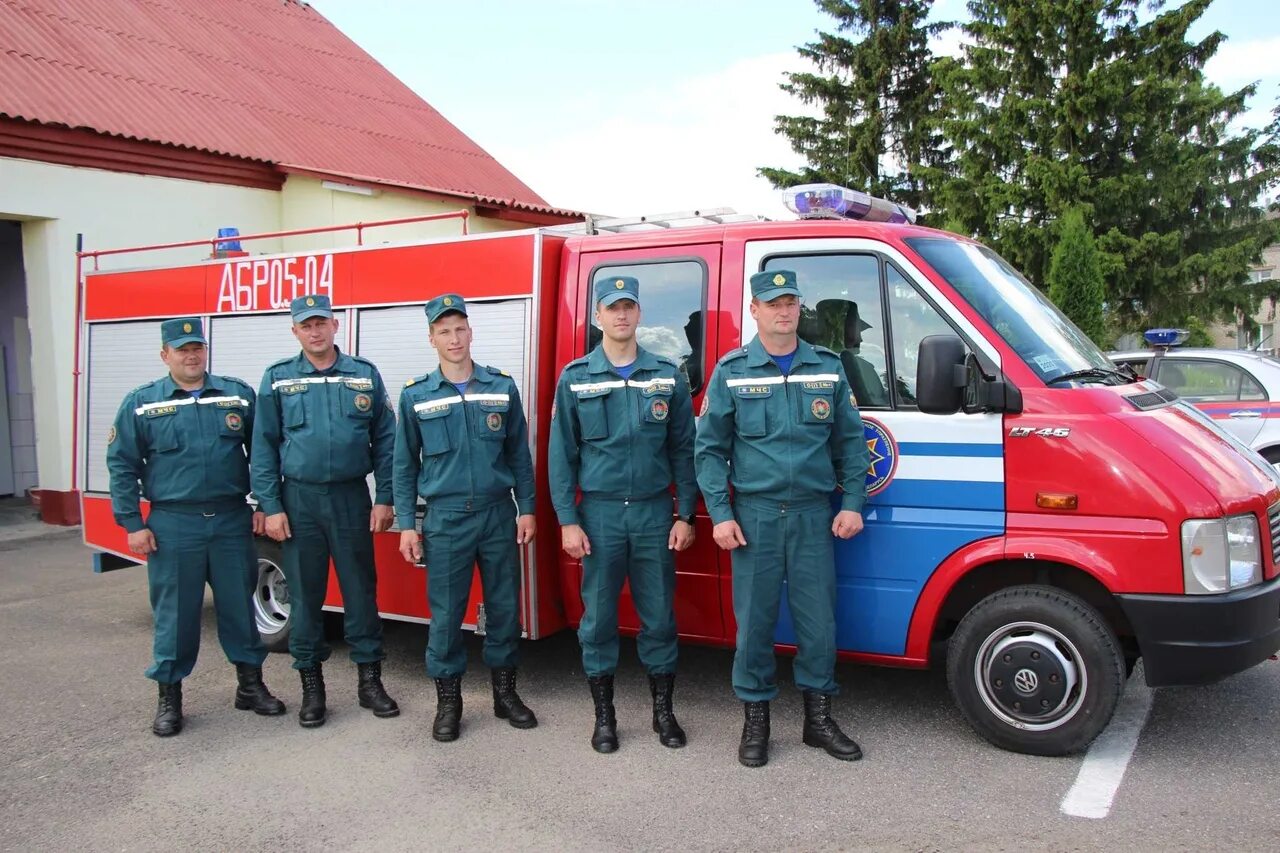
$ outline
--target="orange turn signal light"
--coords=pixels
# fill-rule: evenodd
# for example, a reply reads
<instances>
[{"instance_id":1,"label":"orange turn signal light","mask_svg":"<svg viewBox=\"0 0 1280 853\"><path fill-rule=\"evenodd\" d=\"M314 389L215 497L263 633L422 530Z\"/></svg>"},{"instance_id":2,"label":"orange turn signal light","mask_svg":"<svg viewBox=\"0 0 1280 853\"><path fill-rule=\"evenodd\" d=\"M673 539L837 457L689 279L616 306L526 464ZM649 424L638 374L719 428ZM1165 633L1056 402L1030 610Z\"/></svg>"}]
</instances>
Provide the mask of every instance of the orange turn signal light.
<instances>
[{"instance_id":1,"label":"orange turn signal light","mask_svg":"<svg viewBox=\"0 0 1280 853\"><path fill-rule=\"evenodd\" d=\"M1037 493L1036 498L1036 503L1038 507L1043 508L1065 510L1074 510L1078 508L1078 496L1075 494L1057 493Z\"/></svg>"}]
</instances>

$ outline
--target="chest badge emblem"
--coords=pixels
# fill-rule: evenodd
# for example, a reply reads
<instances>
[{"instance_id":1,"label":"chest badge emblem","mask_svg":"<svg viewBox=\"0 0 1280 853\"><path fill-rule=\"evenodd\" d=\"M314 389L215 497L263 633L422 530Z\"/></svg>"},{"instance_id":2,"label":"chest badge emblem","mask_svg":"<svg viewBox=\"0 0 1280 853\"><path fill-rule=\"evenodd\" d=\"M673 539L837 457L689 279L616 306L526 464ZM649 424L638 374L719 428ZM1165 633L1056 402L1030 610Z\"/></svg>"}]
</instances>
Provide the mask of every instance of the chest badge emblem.
<instances>
[{"instance_id":1,"label":"chest badge emblem","mask_svg":"<svg viewBox=\"0 0 1280 853\"><path fill-rule=\"evenodd\" d=\"M487 414L485 419L485 423L488 429L494 432L498 432L502 427L502 418L501 414L494 412Z\"/></svg>"},{"instance_id":2,"label":"chest badge emblem","mask_svg":"<svg viewBox=\"0 0 1280 853\"><path fill-rule=\"evenodd\" d=\"M655 399L651 405L651 415L655 421L665 421L668 415L669 409L668 403L662 399Z\"/></svg>"},{"instance_id":3,"label":"chest badge emblem","mask_svg":"<svg viewBox=\"0 0 1280 853\"><path fill-rule=\"evenodd\" d=\"M228 429L235 431L241 431L243 424L243 420L240 414L233 412L229 412L225 417L225 423Z\"/></svg>"},{"instance_id":4,"label":"chest badge emblem","mask_svg":"<svg viewBox=\"0 0 1280 853\"><path fill-rule=\"evenodd\" d=\"M811 404L811 411L814 417L823 420L829 418L831 411L831 404L825 399L820 397L813 400Z\"/></svg>"},{"instance_id":5,"label":"chest badge emblem","mask_svg":"<svg viewBox=\"0 0 1280 853\"><path fill-rule=\"evenodd\" d=\"M354 404L357 410L361 412L365 412L369 411L372 405L372 400L370 396L366 394L361 393L354 396Z\"/></svg>"}]
</instances>

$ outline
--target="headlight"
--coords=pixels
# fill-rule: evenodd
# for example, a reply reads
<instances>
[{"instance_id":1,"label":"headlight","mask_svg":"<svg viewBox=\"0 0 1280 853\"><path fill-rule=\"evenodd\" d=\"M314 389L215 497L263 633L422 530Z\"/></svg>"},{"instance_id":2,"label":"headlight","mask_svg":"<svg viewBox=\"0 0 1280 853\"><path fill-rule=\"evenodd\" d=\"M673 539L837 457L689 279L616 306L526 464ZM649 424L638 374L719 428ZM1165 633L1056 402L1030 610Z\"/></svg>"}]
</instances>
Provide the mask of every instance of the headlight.
<instances>
[{"instance_id":1,"label":"headlight","mask_svg":"<svg viewBox=\"0 0 1280 853\"><path fill-rule=\"evenodd\" d=\"M1262 576L1261 540L1256 516L1250 513L1219 519L1197 519L1185 521L1181 529L1184 587L1186 594L1210 594L1223 592L1261 582Z\"/></svg>"}]
</instances>

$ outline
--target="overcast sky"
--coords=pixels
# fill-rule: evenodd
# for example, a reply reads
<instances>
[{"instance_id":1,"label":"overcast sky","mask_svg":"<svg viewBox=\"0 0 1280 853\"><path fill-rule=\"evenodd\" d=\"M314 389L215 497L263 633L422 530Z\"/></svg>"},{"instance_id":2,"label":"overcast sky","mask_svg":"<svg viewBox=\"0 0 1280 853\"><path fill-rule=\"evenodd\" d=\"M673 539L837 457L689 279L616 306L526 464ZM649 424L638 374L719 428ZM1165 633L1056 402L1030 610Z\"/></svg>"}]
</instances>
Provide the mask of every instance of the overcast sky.
<instances>
[{"instance_id":1,"label":"overcast sky","mask_svg":"<svg viewBox=\"0 0 1280 853\"><path fill-rule=\"evenodd\" d=\"M476 0L467 3L413 0L311 0L316 9L554 206L622 216L724 206L785 219L779 193L754 174L757 166L799 166L785 139L773 133L773 115L798 112L800 106L777 87L784 71L803 68L794 50L833 22L809 0ZM1217 0L1192 34L1199 38L1218 28L1229 38L1206 69L1210 80L1229 90L1260 81L1252 118L1261 126L1280 95L1280 21L1275 0ZM938 0L934 16L948 21L964 15L964 0ZM955 51L954 34L938 49Z\"/></svg>"}]
</instances>

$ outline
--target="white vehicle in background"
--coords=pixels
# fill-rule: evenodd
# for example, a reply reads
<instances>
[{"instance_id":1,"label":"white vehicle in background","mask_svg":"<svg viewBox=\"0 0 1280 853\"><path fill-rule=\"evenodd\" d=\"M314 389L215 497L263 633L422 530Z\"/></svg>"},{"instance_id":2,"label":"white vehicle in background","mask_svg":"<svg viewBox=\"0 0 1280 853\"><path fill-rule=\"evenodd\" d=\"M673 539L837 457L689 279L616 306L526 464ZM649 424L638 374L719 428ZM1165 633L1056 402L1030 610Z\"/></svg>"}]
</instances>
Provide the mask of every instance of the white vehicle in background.
<instances>
[{"instance_id":1,"label":"white vehicle in background","mask_svg":"<svg viewBox=\"0 0 1280 853\"><path fill-rule=\"evenodd\" d=\"M1199 409L1274 465L1280 468L1280 359L1252 351L1204 348L1181 348L1177 346L1187 335L1180 330L1154 329L1144 336L1153 349L1110 353L1111 361L1168 388Z\"/></svg>"}]
</instances>

